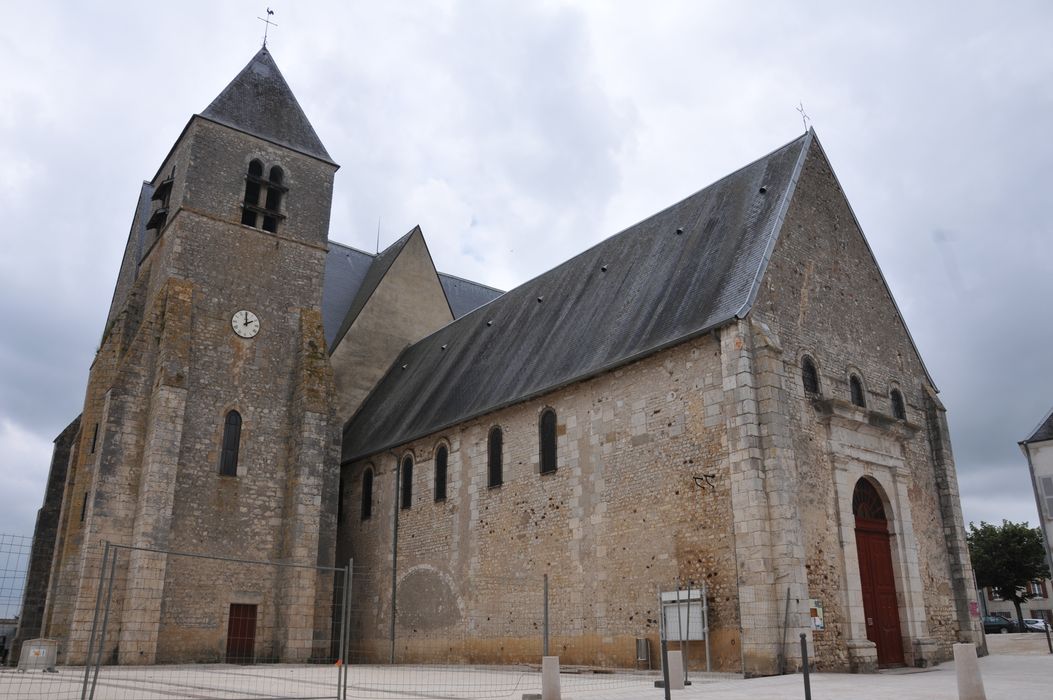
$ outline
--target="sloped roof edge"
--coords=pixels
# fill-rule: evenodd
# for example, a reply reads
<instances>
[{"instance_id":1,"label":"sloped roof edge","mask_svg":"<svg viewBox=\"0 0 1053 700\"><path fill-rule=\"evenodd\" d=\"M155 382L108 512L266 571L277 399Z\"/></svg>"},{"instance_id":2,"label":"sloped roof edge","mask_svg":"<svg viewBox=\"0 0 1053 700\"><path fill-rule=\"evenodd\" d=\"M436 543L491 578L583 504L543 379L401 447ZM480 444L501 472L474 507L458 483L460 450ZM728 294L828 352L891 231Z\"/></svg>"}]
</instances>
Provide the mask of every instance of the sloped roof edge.
<instances>
[{"instance_id":1,"label":"sloped roof edge","mask_svg":"<svg viewBox=\"0 0 1053 700\"><path fill-rule=\"evenodd\" d=\"M268 49L264 45L199 115L207 119L278 144L335 165L303 110Z\"/></svg>"},{"instance_id":2,"label":"sloped roof edge","mask_svg":"<svg viewBox=\"0 0 1053 700\"><path fill-rule=\"evenodd\" d=\"M616 368L707 333L731 321L752 302L762 266L777 234L812 135L805 134L740 168L678 202L608 238L406 348L345 427L344 461L359 459ZM559 301L543 305L546 294Z\"/></svg>"},{"instance_id":3,"label":"sloped roof edge","mask_svg":"<svg viewBox=\"0 0 1053 700\"><path fill-rule=\"evenodd\" d=\"M1044 417L1032 431L1028 437L1019 443L1021 446L1032 443L1053 440L1053 408L1051 408Z\"/></svg>"},{"instance_id":4,"label":"sloped roof edge","mask_svg":"<svg viewBox=\"0 0 1053 700\"><path fill-rule=\"evenodd\" d=\"M747 300L735 315L739 318L744 318L748 314L756 300L764 277L792 199L796 189L799 178L812 143L815 138L814 128L809 128L805 135L805 142L802 148L790 179L789 185L784 193L777 212L775 222L771 229L762 258L761 263L758 268Z\"/></svg>"},{"instance_id":5,"label":"sloped roof edge","mask_svg":"<svg viewBox=\"0 0 1053 700\"><path fill-rule=\"evenodd\" d=\"M829 158L816 134L814 138L814 143L824 158L830 166L830 171L835 183L842 194L853 222L860 233L864 244L873 261L889 299L893 305L898 319L905 332L926 377L935 392L939 394L939 390L928 369L899 307L878 261L871 247L858 218ZM810 130L814 133L814 129Z\"/></svg>"},{"instance_id":6,"label":"sloped roof edge","mask_svg":"<svg viewBox=\"0 0 1053 700\"><path fill-rule=\"evenodd\" d=\"M416 226L383 251L376 255L359 289L346 314L339 330L335 336L330 350L330 354L336 349L381 282L393 263L398 257L414 233L421 230Z\"/></svg>"}]
</instances>

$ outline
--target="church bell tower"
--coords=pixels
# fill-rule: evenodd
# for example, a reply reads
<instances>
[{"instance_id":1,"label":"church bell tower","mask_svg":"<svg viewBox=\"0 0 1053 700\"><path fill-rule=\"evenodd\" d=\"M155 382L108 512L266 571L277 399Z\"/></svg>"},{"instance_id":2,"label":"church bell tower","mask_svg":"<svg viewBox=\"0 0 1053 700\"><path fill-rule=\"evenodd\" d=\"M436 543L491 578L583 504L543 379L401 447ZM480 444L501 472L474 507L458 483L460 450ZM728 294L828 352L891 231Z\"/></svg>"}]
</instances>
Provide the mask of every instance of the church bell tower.
<instances>
[{"instance_id":1,"label":"church bell tower","mask_svg":"<svg viewBox=\"0 0 1053 700\"><path fill-rule=\"evenodd\" d=\"M305 661L325 651L314 647L328 634L328 620L316 620L314 601L331 595L307 569L228 567L219 560L191 559L158 552L177 552L315 566L332 564L335 539L338 428L331 414L333 383L322 327L321 302L335 164L322 144L267 49L263 48L204 111L192 117L151 182L144 184L119 275L103 341L90 373L79 444L67 483L45 623L56 634L70 635L66 663L83 663L90 621L83 612L95 598L99 567L94 552L103 541L128 546L127 570L122 612L106 645L121 663L160 663L206 657L220 645L230 605L252 605L270 622L257 647L284 661ZM206 597L193 588L204 580L212 585ZM195 620L193 629L178 629L181 620ZM57 592L76 589L72 599Z\"/></svg>"}]
</instances>

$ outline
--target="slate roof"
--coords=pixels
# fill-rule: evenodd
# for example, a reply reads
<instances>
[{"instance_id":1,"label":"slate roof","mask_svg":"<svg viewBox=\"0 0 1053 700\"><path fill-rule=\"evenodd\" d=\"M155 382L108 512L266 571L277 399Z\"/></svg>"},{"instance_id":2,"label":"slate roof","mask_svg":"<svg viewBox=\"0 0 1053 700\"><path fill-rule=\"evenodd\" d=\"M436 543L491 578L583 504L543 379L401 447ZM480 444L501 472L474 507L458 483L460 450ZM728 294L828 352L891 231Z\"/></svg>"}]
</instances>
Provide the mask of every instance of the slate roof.
<instances>
[{"instance_id":1,"label":"slate roof","mask_svg":"<svg viewBox=\"0 0 1053 700\"><path fill-rule=\"evenodd\" d=\"M322 312L327 345L332 350L337 340L345 333L397 255L413 232L412 231L377 256L330 240L324 277ZM438 276L446 294L454 319L458 318L501 295L501 291L469 280L439 272Z\"/></svg>"},{"instance_id":2,"label":"slate roof","mask_svg":"<svg viewBox=\"0 0 1053 700\"><path fill-rule=\"evenodd\" d=\"M814 134L810 132L801 137L468 314L406 349L363 403L344 430L344 461L367 456L617 367L702 334L749 312Z\"/></svg>"},{"instance_id":3,"label":"slate roof","mask_svg":"<svg viewBox=\"0 0 1053 700\"><path fill-rule=\"evenodd\" d=\"M1050 440L1053 440L1053 409L1051 409L1035 429L1030 436L1021 442L1021 444L1026 444Z\"/></svg>"},{"instance_id":4,"label":"slate roof","mask_svg":"<svg viewBox=\"0 0 1053 700\"><path fill-rule=\"evenodd\" d=\"M329 249L326 260L323 288L322 313L327 346L332 350L334 341L349 308L357 293L374 258L373 255L329 240Z\"/></svg>"},{"instance_id":5,"label":"slate roof","mask_svg":"<svg viewBox=\"0 0 1053 700\"><path fill-rule=\"evenodd\" d=\"M500 296L503 292L493 288L455 276L439 272L438 275L452 312L455 319L459 318Z\"/></svg>"},{"instance_id":6,"label":"slate roof","mask_svg":"<svg viewBox=\"0 0 1053 700\"><path fill-rule=\"evenodd\" d=\"M200 115L205 118L331 163L332 159L321 142L267 49L262 47L249 63Z\"/></svg>"}]
</instances>

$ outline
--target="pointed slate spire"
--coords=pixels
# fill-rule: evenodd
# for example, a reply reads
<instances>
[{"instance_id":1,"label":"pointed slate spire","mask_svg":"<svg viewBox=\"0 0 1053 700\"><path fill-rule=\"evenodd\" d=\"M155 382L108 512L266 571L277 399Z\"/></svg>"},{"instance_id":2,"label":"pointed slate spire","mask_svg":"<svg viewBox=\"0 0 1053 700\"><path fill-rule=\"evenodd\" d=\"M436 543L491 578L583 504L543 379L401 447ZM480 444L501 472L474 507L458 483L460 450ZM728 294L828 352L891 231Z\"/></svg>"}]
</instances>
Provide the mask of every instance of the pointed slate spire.
<instances>
[{"instance_id":1,"label":"pointed slate spire","mask_svg":"<svg viewBox=\"0 0 1053 700\"><path fill-rule=\"evenodd\" d=\"M333 163L266 47L264 46L220 94L200 115L205 118L306 154Z\"/></svg>"}]
</instances>

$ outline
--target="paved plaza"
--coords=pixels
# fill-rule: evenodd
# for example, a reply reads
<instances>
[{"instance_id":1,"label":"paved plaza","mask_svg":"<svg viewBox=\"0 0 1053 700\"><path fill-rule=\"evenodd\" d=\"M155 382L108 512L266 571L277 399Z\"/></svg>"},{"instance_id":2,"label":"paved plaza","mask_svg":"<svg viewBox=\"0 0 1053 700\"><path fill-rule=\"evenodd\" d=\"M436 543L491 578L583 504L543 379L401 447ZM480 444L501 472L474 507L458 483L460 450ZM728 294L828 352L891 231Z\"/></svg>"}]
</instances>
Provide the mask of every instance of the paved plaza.
<instances>
[{"instance_id":1,"label":"paved plaza","mask_svg":"<svg viewBox=\"0 0 1053 700\"><path fill-rule=\"evenodd\" d=\"M216 698L247 700L336 697L336 671L333 667L270 665L234 666L224 664L207 666L102 667L95 696L99 700L164 700ZM519 700L523 694L540 692L538 673L529 669L470 669L453 667L359 666L350 668L348 698L400 700L509 698ZM1053 660L1043 636L1032 633L989 636L990 655L979 660L988 700L1043 700L1053 697ZM818 673L810 676L813 700L861 698L868 700L958 700L954 663L946 663L930 669L899 669L864 675ZM692 686L671 695L677 700L699 698L729 700L791 700L804 697L802 675L793 675L745 680L728 674L691 674ZM643 674L564 673L561 679L564 700L662 700L664 692L653 687L654 676ZM34 673L22 674L6 669L0 674L0 698L63 700L79 698L84 669L66 667L53 674Z\"/></svg>"}]
</instances>

